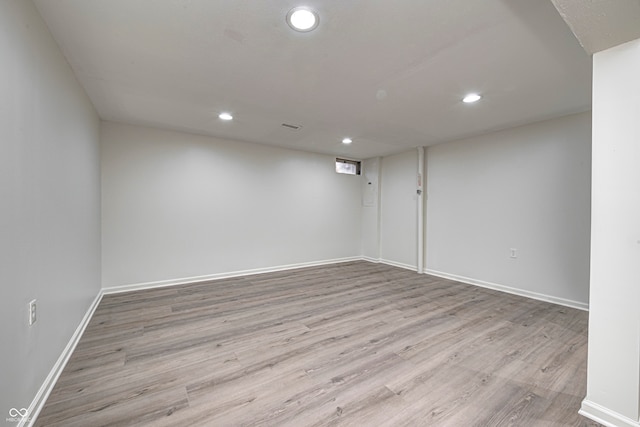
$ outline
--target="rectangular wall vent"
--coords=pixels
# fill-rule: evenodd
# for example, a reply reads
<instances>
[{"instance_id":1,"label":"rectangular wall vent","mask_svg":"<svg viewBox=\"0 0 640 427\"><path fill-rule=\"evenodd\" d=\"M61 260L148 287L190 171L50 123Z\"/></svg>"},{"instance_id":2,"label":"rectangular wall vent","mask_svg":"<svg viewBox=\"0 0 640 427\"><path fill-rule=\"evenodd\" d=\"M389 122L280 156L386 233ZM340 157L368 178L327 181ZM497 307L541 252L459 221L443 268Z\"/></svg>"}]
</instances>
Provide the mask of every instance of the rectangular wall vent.
<instances>
[{"instance_id":1,"label":"rectangular wall vent","mask_svg":"<svg viewBox=\"0 0 640 427\"><path fill-rule=\"evenodd\" d=\"M290 124L285 123L282 123L281 126L287 128L291 130L298 130L303 126Z\"/></svg>"}]
</instances>

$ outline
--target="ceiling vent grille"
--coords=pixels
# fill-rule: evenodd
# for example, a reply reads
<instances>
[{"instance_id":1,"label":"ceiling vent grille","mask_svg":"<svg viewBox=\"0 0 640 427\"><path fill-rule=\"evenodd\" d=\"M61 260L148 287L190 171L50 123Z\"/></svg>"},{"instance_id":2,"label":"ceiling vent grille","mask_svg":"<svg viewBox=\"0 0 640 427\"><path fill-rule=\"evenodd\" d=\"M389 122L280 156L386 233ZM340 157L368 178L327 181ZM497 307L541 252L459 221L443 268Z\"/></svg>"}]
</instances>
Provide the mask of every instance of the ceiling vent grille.
<instances>
[{"instance_id":1,"label":"ceiling vent grille","mask_svg":"<svg viewBox=\"0 0 640 427\"><path fill-rule=\"evenodd\" d=\"M302 128L302 126L298 125L289 124L285 123L282 123L281 126L290 130L294 130L296 131Z\"/></svg>"}]
</instances>

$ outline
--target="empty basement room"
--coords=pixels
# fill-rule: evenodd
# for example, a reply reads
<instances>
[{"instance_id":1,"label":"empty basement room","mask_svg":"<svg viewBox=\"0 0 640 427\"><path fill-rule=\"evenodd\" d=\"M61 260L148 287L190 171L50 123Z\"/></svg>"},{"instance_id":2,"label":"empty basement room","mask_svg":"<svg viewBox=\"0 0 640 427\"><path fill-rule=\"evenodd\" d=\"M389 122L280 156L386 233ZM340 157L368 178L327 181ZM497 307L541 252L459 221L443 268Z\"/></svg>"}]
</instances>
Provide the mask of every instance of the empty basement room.
<instances>
[{"instance_id":1,"label":"empty basement room","mask_svg":"<svg viewBox=\"0 0 640 427\"><path fill-rule=\"evenodd\" d=\"M349 1L183 0L0 0L0 332L0 422L7 426L582 426L640 427L640 227L640 143L640 1L502 0Z\"/></svg>"}]
</instances>

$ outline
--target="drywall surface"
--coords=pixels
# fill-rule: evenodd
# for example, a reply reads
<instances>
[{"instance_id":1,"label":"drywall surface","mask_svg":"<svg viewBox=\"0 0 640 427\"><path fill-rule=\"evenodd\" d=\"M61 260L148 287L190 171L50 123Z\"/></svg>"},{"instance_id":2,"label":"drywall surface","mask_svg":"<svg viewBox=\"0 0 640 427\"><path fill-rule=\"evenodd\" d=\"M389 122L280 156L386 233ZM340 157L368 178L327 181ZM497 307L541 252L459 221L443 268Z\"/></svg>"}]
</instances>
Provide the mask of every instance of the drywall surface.
<instances>
[{"instance_id":1,"label":"drywall surface","mask_svg":"<svg viewBox=\"0 0 640 427\"><path fill-rule=\"evenodd\" d=\"M589 331L588 382L587 395L583 408L592 414L594 406L614 417L607 420L614 425L639 425L640 411L640 259L640 110L638 102L640 98L640 39L595 54L593 58L594 71L593 126L592 236L591 245L591 297ZM621 422L617 416L635 421L635 424Z\"/></svg>"},{"instance_id":2,"label":"drywall surface","mask_svg":"<svg viewBox=\"0 0 640 427\"><path fill-rule=\"evenodd\" d=\"M417 150L413 150L385 157L382 160L381 184L380 237L380 257L383 261L409 268L417 268L417 221L418 221L416 184L418 163Z\"/></svg>"},{"instance_id":3,"label":"drywall surface","mask_svg":"<svg viewBox=\"0 0 640 427\"><path fill-rule=\"evenodd\" d=\"M31 1L3 0L0 6L0 147L0 421L10 416L10 408L28 408L69 341L100 289L100 218L99 121L90 103L33 5ZM28 323L28 302L37 299L37 321L32 327Z\"/></svg>"},{"instance_id":4,"label":"drywall surface","mask_svg":"<svg viewBox=\"0 0 640 427\"><path fill-rule=\"evenodd\" d=\"M102 170L103 288L195 277L360 256L361 176L336 174L334 157L176 132L105 122L102 126L101 138Z\"/></svg>"},{"instance_id":5,"label":"drywall surface","mask_svg":"<svg viewBox=\"0 0 640 427\"><path fill-rule=\"evenodd\" d=\"M581 113L486 135L429 147L427 155L427 230L426 269L476 281L489 283L586 305L589 297L590 189L591 148L590 113ZM516 249L516 258L511 258L511 249Z\"/></svg>"}]
</instances>

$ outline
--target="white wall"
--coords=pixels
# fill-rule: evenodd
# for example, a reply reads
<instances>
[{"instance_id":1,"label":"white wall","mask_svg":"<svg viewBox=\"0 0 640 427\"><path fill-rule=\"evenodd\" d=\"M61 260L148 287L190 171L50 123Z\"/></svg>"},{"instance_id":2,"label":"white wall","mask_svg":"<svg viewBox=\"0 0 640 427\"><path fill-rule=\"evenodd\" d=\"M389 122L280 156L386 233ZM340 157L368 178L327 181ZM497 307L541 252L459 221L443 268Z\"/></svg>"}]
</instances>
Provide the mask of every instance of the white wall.
<instances>
[{"instance_id":1,"label":"white wall","mask_svg":"<svg viewBox=\"0 0 640 427\"><path fill-rule=\"evenodd\" d=\"M593 58L593 163L591 249L591 299L589 329L588 387L583 409L587 415L598 417L615 425L640 425L640 321L640 103L640 39L595 54Z\"/></svg>"},{"instance_id":2,"label":"white wall","mask_svg":"<svg viewBox=\"0 0 640 427\"><path fill-rule=\"evenodd\" d=\"M541 294L561 302L583 307L588 304L589 266L590 189L590 113L584 113L430 147L427 151L427 192L426 267L428 271L487 284L516 289L530 295ZM510 259L510 248L517 248L517 259Z\"/></svg>"},{"instance_id":3,"label":"white wall","mask_svg":"<svg viewBox=\"0 0 640 427\"><path fill-rule=\"evenodd\" d=\"M31 1L3 0L0 6L0 167L0 420L7 418L11 407L27 409L100 289L100 228L99 121L91 105L41 19ZM38 320L32 327L28 326L27 307L30 299L38 299Z\"/></svg>"},{"instance_id":4,"label":"white wall","mask_svg":"<svg viewBox=\"0 0 640 427\"><path fill-rule=\"evenodd\" d=\"M416 185L418 161L416 149L402 153L384 157L382 163L380 184L381 198L380 221L380 257L382 261L412 269L417 268L417 202Z\"/></svg>"},{"instance_id":5,"label":"white wall","mask_svg":"<svg viewBox=\"0 0 640 427\"><path fill-rule=\"evenodd\" d=\"M101 135L103 230L103 287L109 287L172 280L360 256L361 177L335 173L335 157L175 132L103 122Z\"/></svg>"}]
</instances>

